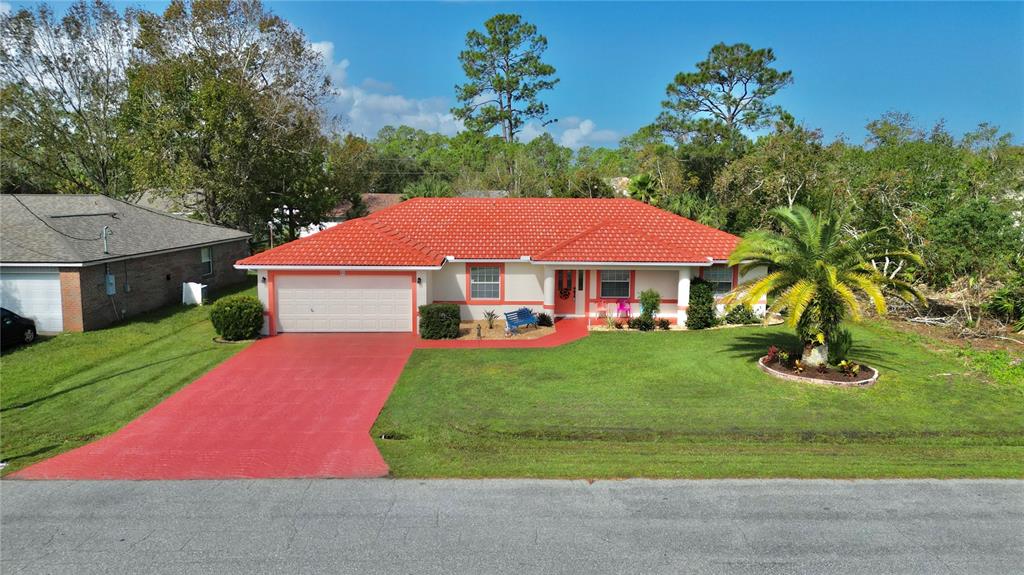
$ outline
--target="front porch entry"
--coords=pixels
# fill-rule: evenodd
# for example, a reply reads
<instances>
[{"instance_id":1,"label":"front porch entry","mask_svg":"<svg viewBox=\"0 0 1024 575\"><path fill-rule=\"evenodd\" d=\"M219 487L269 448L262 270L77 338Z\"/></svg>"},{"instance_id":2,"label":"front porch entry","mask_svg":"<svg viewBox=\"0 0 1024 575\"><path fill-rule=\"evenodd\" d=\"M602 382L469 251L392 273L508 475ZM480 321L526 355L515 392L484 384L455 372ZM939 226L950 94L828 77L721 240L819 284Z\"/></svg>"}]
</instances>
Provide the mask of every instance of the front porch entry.
<instances>
[{"instance_id":1,"label":"front porch entry","mask_svg":"<svg viewBox=\"0 0 1024 575\"><path fill-rule=\"evenodd\" d=\"M555 275L554 315L559 316L575 315L578 313L577 302L577 292L582 290L582 273L575 270L556 270Z\"/></svg>"}]
</instances>

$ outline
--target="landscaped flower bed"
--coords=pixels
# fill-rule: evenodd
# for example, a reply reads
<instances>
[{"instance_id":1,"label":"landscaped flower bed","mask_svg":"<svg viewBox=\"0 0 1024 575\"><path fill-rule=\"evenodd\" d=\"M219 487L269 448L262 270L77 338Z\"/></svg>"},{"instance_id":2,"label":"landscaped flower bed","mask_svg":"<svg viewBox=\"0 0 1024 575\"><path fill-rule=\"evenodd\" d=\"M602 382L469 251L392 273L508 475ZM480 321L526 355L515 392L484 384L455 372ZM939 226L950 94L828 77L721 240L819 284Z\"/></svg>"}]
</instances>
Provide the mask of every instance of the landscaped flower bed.
<instances>
[{"instance_id":1,"label":"landscaped flower bed","mask_svg":"<svg viewBox=\"0 0 1024 575\"><path fill-rule=\"evenodd\" d=\"M864 365L844 360L837 366L830 366L823 364L816 366L809 366L797 359L790 361L788 355L777 350L773 347L767 355L758 359L758 365L761 370L780 379L825 385L858 387L870 385L877 381L878 373L875 369Z\"/></svg>"}]
</instances>

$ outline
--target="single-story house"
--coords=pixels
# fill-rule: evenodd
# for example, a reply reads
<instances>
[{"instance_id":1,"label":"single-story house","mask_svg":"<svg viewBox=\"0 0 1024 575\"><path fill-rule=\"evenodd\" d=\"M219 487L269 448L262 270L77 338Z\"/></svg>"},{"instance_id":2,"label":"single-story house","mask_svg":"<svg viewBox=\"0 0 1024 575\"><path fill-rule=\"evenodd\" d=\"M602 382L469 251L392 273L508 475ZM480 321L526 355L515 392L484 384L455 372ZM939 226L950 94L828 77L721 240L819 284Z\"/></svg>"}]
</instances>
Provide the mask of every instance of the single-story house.
<instances>
[{"instance_id":1,"label":"single-story house","mask_svg":"<svg viewBox=\"0 0 1024 575\"><path fill-rule=\"evenodd\" d=\"M631 199L528 199L414 198L363 218L349 220L325 231L240 260L235 267L259 273L258 293L268 316L265 332L350 331L417 331L417 306L434 302L458 303L463 319L480 319L488 309L503 312L525 306L557 316L598 318L625 299L636 312L639 293L648 288L656 289L663 299L659 315L680 322L685 320L691 279L700 277L713 283L716 294L723 295L741 282L764 275L765 269L756 269L743 276L725 262L740 238Z\"/></svg>"},{"instance_id":2,"label":"single-story house","mask_svg":"<svg viewBox=\"0 0 1024 575\"><path fill-rule=\"evenodd\" d=\"M83 331L103 327L133 315L181 301L183 282L200 282L214 289L243 281L247 273L234 267L235 262L250 253L248 233L170 215L100 195L17 195L0 195L0 305L36 322L39 332Z\"/></svg>"}]
</instances>

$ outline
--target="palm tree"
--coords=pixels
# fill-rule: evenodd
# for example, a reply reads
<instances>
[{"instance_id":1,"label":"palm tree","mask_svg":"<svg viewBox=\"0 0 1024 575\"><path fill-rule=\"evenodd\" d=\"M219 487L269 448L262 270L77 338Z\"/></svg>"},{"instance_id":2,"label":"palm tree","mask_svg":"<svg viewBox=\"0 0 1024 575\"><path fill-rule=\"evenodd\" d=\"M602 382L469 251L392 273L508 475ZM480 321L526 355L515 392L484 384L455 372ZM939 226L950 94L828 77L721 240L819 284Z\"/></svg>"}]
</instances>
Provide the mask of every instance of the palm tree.
<instances>
[{"instance_id":1,"label":"palm tree","mask_svg":"<svg viewBox=\"0 0 1024 575\"><path fill-rule=\"evenodd\" d=\"M784 233L760 230L746 234L730 257L728 265L739 265L741 273L758 266L768 266L769 272L766 276L743 284L726 297L725 303L755 304L768 294L777 296L768 312L788 311L787 321L804 343L803 361L809 365L815 365L827 359L829 341L844 319L860 321L861 307L855 292L861 292L871 301L879 314L886 313L886 301L882 289L890 289L903 300L915 299L923 301L923 297L910 283L884 275L873 267L869 261L886 258L901 258L921 263L920 257L906 250L874 252L871 247L882 229L855 236L842 231L845 215L832 212L820 218L803 206L796 205L791 208L779 207L771 212Z\"/></svg>"}]
</instances>

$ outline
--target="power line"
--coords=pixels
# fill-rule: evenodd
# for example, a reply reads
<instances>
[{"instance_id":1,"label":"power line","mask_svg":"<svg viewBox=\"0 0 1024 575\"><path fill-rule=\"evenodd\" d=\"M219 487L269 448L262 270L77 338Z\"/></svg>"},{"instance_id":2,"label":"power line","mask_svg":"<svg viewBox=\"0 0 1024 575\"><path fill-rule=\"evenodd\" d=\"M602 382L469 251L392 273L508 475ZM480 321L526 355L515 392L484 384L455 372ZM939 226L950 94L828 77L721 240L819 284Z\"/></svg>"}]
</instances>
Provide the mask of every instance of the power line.
<instances>
[{"instance_id":1,"label":"power line","mask_svg":"<svg viewBox=\"0 0 1024 575\"><path fill-rule=\"evenodd\" d=\"M97 241L102 239L102 233L99 237L93 238L82 238L68 234L54 227L42 217L37 214L28 207L16 194L10 195L27 211L47 227L60 235L68 238L80 241Z\"/></svg>"}]
</instances>

